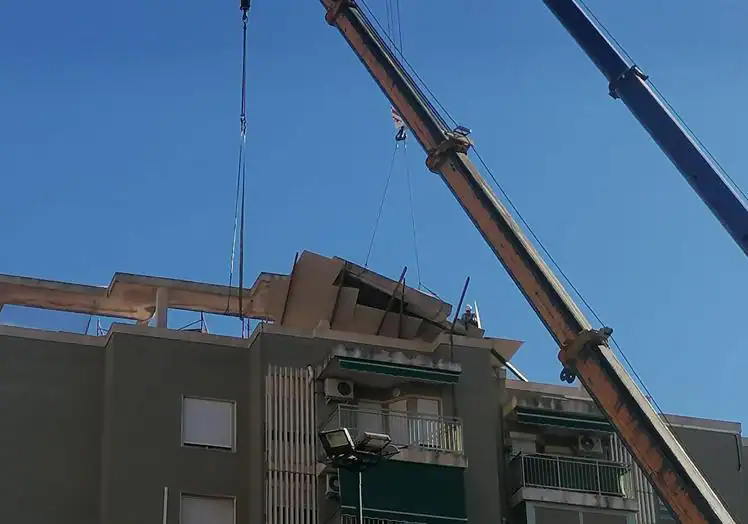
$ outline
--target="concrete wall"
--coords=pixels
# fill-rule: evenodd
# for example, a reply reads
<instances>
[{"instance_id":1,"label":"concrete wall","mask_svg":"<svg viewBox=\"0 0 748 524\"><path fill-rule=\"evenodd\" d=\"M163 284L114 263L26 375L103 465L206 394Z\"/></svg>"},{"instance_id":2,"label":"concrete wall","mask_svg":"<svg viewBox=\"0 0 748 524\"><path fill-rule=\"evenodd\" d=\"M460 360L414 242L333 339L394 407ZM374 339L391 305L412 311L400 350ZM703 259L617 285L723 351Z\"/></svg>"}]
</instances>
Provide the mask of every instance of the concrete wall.
<instances>
[{"instance_id":1,"label":"concrete wall","mask_svg":"<svg viewBox=\"0 0 748 524\"><path fill-rule=\"evenodd\" d=\"M501 521L503 514L503 486L500 482L500 478L505 476L503 432L503 418L501 414L500 402L504 380L497 377L491 364L489 351L456 346L451 353L454 361L459 362L462 367L462 373L456 389L456 413L463 421L463 435L465 451L468 458L468 467L465 473L466 504L468 519L471 524L493 524Z\"/></svg>"},{"instance_id":2,"label":"concrete wall","mask_svg":"<svg viewBox=\"0 0 748 524\"><path fill-rule=\"evenodd\" d=\"M733 424L734 430L730 431L729 427L699 428L697 424L704 425L712 421L700 421L696 419L687 419L679 417L684 424L671 427L695 462L712 486L725 501L736 520L743 522L748 521L748 499L746 495L747 488L745 470L747 466L744 461L746 457L742 453L742 444L739 425Z\"/></svg>"},{"instance_id":3,"label":"concrete wall","mask_svg":"<svg viewBox=\"0 0 748 524\"><path fill-rule=\"evenodd\" d=\"M248 483L249 463L249 391L247 377L249 365L248 353L240 340L236 346L211 344L204 338L192 341L114 333L106 350L106 376L104 391L106 417L104 422L102 524L129 524L135 522L160 522L164 488L169 487L168 524L179 523L180 494L236 496L237 522L248 522L250 506ZM236 452L185 447L181 445L182 395L237 401Z\"/></svg>"},{"instance_id":4,"label":"concrete wall","mask_svg":"<svg viewBox=\"0 0 748 524\"><path fill-rule=\"evenodd\" d=\"M104 360L101 348L95 346L0 336L0 522L19 524L37 524L41 522L54 522L58 524L92 524L98 522L102 411L101 393L102 389Z\"/></svg>"}]
</instances>

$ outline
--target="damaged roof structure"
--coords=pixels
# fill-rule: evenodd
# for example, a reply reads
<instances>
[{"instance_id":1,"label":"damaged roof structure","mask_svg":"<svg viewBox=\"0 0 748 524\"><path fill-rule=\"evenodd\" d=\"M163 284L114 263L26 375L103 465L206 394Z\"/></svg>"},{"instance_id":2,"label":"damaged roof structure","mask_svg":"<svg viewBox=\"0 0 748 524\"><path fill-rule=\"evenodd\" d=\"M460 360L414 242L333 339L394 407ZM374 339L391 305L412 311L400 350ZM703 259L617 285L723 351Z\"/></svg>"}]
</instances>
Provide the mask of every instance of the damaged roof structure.
<instances>
[{"instance_id":1,"label":"damaged roof structure","mask_svg":"<svg viewBox=\"0 0 748 524\"><path fill-rule=\"evenodd\" d=\"M373 335L432 343L444 333L489 341L478 326L451 318L452 306L432 295L410 287L349 261L336 257L327 257L305 250L296 260L289 274L261 273L250 288L242 289L242 316L281 326L302 329L327 329L364 335ZM77 284L0 274L0 311L4 304L79 313L130 320L143 325L155 320L156 327L167 327L167 316L170 309L234 316L239 316L239 290L226 286L174 279L124 273L116 273L107 287ZM497 359L508 360L520 346L519 342L508 347L504 339Z\"/></svg>"}]
</instances>

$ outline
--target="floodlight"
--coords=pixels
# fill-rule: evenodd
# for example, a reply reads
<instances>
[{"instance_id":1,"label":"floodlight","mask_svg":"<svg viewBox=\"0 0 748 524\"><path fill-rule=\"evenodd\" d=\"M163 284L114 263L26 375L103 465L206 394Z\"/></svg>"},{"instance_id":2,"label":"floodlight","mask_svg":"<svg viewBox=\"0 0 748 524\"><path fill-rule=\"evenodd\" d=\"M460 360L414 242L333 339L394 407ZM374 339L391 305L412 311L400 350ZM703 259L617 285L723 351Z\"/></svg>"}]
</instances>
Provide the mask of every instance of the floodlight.
<instances>
[{"instance_id":1,"label":"floodlight","mask_svg":"<svg viewBox=\"0 0 748 524\"><path fill-rule=\"evenodd\" d=\"M319 437L326 454L330 458L353 452L355 448L354 442L347 427L332 430L319 432Z\"/></svg>"},{"instance_id":2,"label":"floodlight","mask_svg":"<svg viewBox=\"0 0 748 524\"><path fill-rule=\"evenodd\" d=\"M386 448L391 444L391 439L389 435L369 432L365 432L357 444L356 449L364 452L380 454Z\"/></svg>"}]
</instances>

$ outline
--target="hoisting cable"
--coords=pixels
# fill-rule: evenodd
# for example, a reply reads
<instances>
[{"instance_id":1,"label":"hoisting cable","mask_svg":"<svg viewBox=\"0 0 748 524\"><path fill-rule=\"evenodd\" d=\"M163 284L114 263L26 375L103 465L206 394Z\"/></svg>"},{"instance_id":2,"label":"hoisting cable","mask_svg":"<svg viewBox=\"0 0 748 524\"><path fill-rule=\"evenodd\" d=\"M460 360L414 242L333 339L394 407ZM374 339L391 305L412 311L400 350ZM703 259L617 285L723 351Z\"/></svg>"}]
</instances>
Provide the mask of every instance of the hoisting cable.
<instances>
[{"instance_id":1,"label":"hoisting cable","mask_svg":"<svg viewBox=\"0 0 748 524\"><path fill-rule=\"evenodd\" d=\"M418 290L423 286L421 279L420 259L419 254L418 247L416 226L414 204L412 187L410 171L407 156L407 139L403 143L403 154L405 166L406 178L408 193L410 208L410 213L412 229L413 243L416 266L416 275L418 282Z\"/></svg>"},{"instance_id":2,"label":"hoisting cable","mask_svg":"<svg viewBox=\"0 0 748 524\"><path fill-rule=\"evenodd\" d=\"M399 59L404 67L414 78L429 97L426 101L430 108L439 118L444 119L445 117L455 126L459 125L446 108L439 100L415 68L402 53L397 51L397 43L386 31L382 24L376 16L365 0L359 0L359 5L362 6L367 14L366 18L370 19L379 32L384 34L384 38L390 42L393 46ZM433 103L439 108L434 107Z\"/></svg>"},{"instance_id":3,"label":"hoisting cable","mask_svg":"<svg viewBox=\"0 0 748 524\"><path fill-rule=\"evenodd\" d=\"M239 248L239 293L238 297L239 315L242 325L242 338L245 338L245 325L243 313L244 277L244 246L246 179L246 158L245 154L246 138L246 124L247 120L246 109L247 45L247 37L248 15L250 7L250 0L240 0L240 6L242 13L242 67L241 90L240 126L241 138L240 146L241 152L241 173L242 185Z\"/></svg>"},{"instance_id":4,"label":"hoisting cable","mask_svg":"<svg viewBox=\"0 0 748 524\"><path fill-rule=\"evenodd\" d=\"M372 250L381 217L393 171L395 161L398 148L400 143L396 140L392 155L386 180L384 189L380 203L368 249L364 265L364 268L368 268L368 264Z\"/></svg>"},{"instance_id":5,"label":"hoisting cable","mask_svg":"<svg viewBox=\"0 0 748 524\"><path fill-rule=\"evenodd\" d=\"M237 226L239 239L238 298L238 315L242 323L242 337L245 337L245 324L243 318L244 264L244 245L246 186L246 157L245 153L247 124L246 95L247 75L247 38L248 16L250 8L250 0L240 0L240 7L242 14L242 61L240 115L240 138L236 188L234 224L230 262L229 285L229 296L227 306L227 313L230 308L231 292L237 241Z\"/></svg>"},{"instance_id":6,"label":"hoisting cable","mask_svg":"<svg viewBox=\"0 0 748 524\"><path fill-rule=\"evenodd\" d=\"M562 269L522 216L517 208L512 202L496 178L473 146L473 151L486 172L514 211L521 222L551 263L556 269L564 280L587 308L598 323L605 325L597 313ZM399 48L397 40L402 42L400 34L397 39L385 29L365 0L361 0L359 4L363 6L372 22L392 45L401 62L419 83L422 88L431 99L427 101L431 106L431 101L441 110L435 113L445 117L455 125L458 125L456 121L423 79L405 57ZM648 398L659 412L663 412L644 382L615 339L611 336L610 341L619 353ZM626 57L630 57L623 47L619 44L599 21L595 19L603 31L611 38ZM730 179L736 189L742 194L744 193L735 182ZM586 11L591 14L588 8L582 3ZM425 289L436 296L433 292L424 286ZM720 167L721 171L726 171Z\"/></svg>"},{"instance_id":7,"label":"hoisting cable","mask_svg":"<svg viewBox=\"0 0 748 524\"><path fill-rule=\"evenodd\" d=\"M403 145L403 158L405 166L406 181L409 200L414 252L416 267L416 275L418 282L418 290L425 288L421 279L420 256L419 256L413 194L411 177L407 155L407 128L404 121L395 108L392 108L392 115L397 131L395 137L396 143L402 141ZM391 40L397 54L403 57L403 34L401 21L400 0L388 0L388 12L393 21L390 26ZM426 288L430 293L434 293Z\"/></svg>"}]
</instances>

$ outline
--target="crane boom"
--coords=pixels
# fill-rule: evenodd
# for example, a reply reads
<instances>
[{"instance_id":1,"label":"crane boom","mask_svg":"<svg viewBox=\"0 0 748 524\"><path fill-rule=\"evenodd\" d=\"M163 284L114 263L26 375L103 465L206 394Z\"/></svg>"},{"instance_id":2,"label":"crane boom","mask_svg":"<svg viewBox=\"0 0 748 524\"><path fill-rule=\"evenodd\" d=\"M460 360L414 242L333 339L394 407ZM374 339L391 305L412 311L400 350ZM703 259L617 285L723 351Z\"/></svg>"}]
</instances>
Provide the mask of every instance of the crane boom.
<instances>
[{"instance_id":1,"label":"crane boom","mask_svg":"<svg viewBox=\"0 0 748 524\"><path fill-rule=\"evenodd\" d=\"M326 22L337 28L407 124L427 154L427 166L442 178L561 348L559 355L567 379L578 378L613 425L630 452L663 500L683 523L734 523L733 518L679 443L620 364L607 344L610 329L595 330L526 237L511 215L498 199L467 156L470 142L464 134L450 129L365 15L352 0L320 0L326 10Z\"/></svg>"},{"instance_id":2,"label":"crane boom","mask_svg":"<svg viewBox=\"0 0 748 524\"><path fill-rule=\"evenodd\" d=\"M622 101L668 157L746 255L748 255L748 209L744 201L719 167L682 124L647 81L648 77L615 46L576 0L543 0L546 5L608 80L610 96Z\"/></svg>"}]
</instances>

